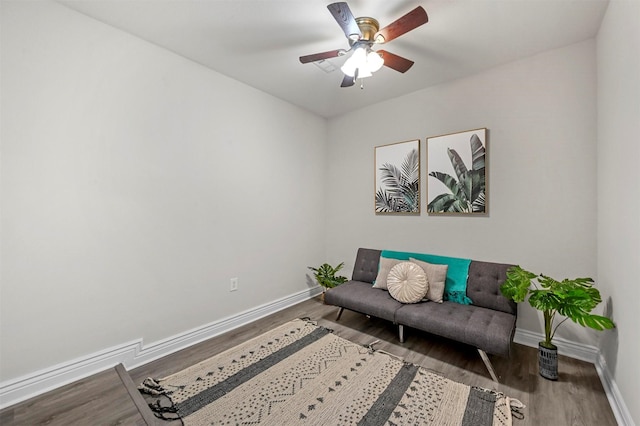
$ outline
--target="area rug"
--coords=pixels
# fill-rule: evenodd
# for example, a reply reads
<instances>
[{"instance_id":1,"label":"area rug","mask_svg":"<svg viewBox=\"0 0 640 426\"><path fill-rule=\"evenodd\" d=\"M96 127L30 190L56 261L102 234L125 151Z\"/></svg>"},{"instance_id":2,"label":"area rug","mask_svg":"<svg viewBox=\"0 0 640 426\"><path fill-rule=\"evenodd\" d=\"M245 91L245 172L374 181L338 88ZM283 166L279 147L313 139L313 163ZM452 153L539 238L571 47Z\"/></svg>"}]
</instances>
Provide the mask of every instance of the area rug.
<instances>
[{"instance_id":1,"label":"area rug","mask_svg":"<svg viewBox=\"0 0 640 426\"><path fill-rule=\"evenodd\" d=\"M294 320L182 371L162 379L147 379L139 388L141 392L155 395L150 405L157 417L168 419L179 418L184 425L289 425L293 424L328 425L358 424L363 425L512 425L511 400L501 393L455 382L418 366L407 363L389 354L344 339L308 320Z\"/></svg>"}]
</instances>

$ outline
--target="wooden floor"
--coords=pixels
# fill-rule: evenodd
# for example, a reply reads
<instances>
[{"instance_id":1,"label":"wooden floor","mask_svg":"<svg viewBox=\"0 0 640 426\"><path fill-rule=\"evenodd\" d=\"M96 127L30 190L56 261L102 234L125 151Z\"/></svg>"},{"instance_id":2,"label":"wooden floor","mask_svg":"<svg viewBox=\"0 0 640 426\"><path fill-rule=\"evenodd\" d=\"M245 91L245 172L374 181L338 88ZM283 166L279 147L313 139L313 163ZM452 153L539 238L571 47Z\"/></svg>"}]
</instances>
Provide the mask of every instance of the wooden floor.
<instances>
[{"instance_id":1,"label":"wooden floor","mask_svg":"<svg viewBox=\"0 0 640 426\"><path fill-rule=\"evenodd\" d=\"M148 377L160 378L172 374L295 318L308 317L350 341L365 344L380 340L374 347L394 354L459 382L498 390L526 404L524 420L514 420L514 426L537 425L553 426L572 425L591 425L604 426L617 424L593 364L559 356L559 381L553 382L538 376L537 349L514 344L512 359L489 356L500 379L499 385L492 381L477 351L473 348L405 327L405 343L398 343L397 328L388 322L348 311L344 312L339 322L335 321L337 308L324 305L317 299L311 299L260 320L128 372L130 376L122 378L115 368L0 411L0 425L144 425L155 421L143 418L123 384L131 378L136 385Z\"/></svg>"}]
</instances>

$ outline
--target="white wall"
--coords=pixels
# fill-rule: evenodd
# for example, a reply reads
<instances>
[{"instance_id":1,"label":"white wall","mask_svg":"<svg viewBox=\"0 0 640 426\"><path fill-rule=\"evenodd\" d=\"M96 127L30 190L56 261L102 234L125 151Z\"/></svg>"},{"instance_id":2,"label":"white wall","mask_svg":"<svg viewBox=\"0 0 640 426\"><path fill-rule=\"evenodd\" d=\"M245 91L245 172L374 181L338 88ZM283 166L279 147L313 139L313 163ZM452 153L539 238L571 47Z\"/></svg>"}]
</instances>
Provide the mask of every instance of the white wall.
<instances>
[{"instance_id":1,"label":"white wall","mask_svg":"<svg viewBox=\"0 0 640 426\"><path fill-rule=\"evenodd\" d=\"M323 261L324 213L320 195L324 190L326 124L325 120L159 48L51 2L2 2L2 165L1 380L7 380L141 337L148 344L308 288L306 266ZM239 277L239 291L229 293L229 278Z\"/></svg>"},{"instance_id":2,"label":"white wall","mask_svg":"<svg viewBox=\"0 0 640 426\"><path fill-rule=\"evenodd\" d=\"M637 173L640 160L640 27L637 22L640 15L640 2L615 0L610 2L597 38L598 72L598 280L606 289L611 298L610 311L617 324L616 332L608 334L600 346L608 368L614 377L636 424L640 424L640 406L630 403L640 395L640 369L637 364L640 357L640 342L638 338L638 303L640 297L640 180Z\"/></svg>"},{"instance_id":3,"label":"white wall","mask_svg":"<svg viewBox=\"0 0 640 426\"><path fill-rule=\"evenodd\" d=\"M327 219L328 243L327 251L334 262L344 261L352 268L357 247L366 247L431 253L491 261L519 264L526 268L560 278L596 275L596 43L591 40L492 69L475 76L419 91L329 121L329 178L326 196L333 202ZM488 127L489 214L485 217L430 216L426 214L426 137L471 129ZM374 146L417 138L422 140L422 214L418 216L374 215ZM535 332L542 332L541 319L531 307L521 306L518 327ZM566 327L557 336L594 345L596 334L577 327ZM376 90L374 79L364 90Z\"/></svg>"}]
</instances>

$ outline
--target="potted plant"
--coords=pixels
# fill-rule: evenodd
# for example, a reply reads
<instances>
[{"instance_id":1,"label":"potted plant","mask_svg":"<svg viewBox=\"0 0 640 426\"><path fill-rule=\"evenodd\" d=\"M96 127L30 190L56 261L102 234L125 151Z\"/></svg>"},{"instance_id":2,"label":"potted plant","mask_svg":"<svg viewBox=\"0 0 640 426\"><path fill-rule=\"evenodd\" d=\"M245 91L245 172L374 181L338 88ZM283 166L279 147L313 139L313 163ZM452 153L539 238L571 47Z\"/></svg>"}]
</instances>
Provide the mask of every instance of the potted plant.
<instances>
[{"instance_id":1,"label":"potted plant","mask_svg":"<svg viewBox=\"0 0 640 426\"><path fill-rule=\"evenodd\" d=\"M314 276L317 281L319 285L323 287L323 292L321 298L324 303L324 296L326 289L335 287L347 281L347 278L343 276L336 276L336 274L344 265L344 261L335 267L333 267L327 263L323 264L317 268L313 267L307 267L314 272Z\"/></svg>"},{"instance_id":2,"label":"potted plant","mask_svg":"<svg viewBox=\"0 0 640 426\"><path fill-rule=\"evenodd\" d=\"M590 313L602 301L600 293L597 289L593 287L594 283L591 278L566 279L559 281L541 274L537 275L518 266L514 266L507 271L507 278L501 287L501 291L504 296L518 303L522 302L528 297L529 304L534 308L542 311L544 318L545 339L539 343L539 369L542 376L548 379L557 380L557 348L552 341L558 328L568 319L583 326L598 330L610 329L616 326L610 318ZM566 317L555 324L557 314Z\"/></svg>"}]
</instances>

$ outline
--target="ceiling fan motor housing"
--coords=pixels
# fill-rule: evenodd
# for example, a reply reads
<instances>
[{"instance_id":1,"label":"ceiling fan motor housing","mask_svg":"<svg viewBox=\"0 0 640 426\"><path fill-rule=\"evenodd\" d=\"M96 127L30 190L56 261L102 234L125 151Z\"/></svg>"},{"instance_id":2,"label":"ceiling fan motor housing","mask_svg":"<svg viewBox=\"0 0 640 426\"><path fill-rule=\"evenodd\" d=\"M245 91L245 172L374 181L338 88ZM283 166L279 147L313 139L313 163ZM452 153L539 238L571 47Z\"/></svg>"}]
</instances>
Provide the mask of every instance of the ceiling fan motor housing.
<instances>
[{"instance_id":1,"label":"ceiling fan motor housing","mask_svg":"<svg viewBox=\"0 0 640 426\"><path fill-rule=\"evenodd\" d=\"M369 17L359 17L355 19L357 24L362 34L362 36L359 41L361 42L364 41L369 43L373 43L375 35L379 30L379 23L376 19ZM349 39L350 46L352 46L359 40L353 40Z\"/></svg>"}]
</instances>

